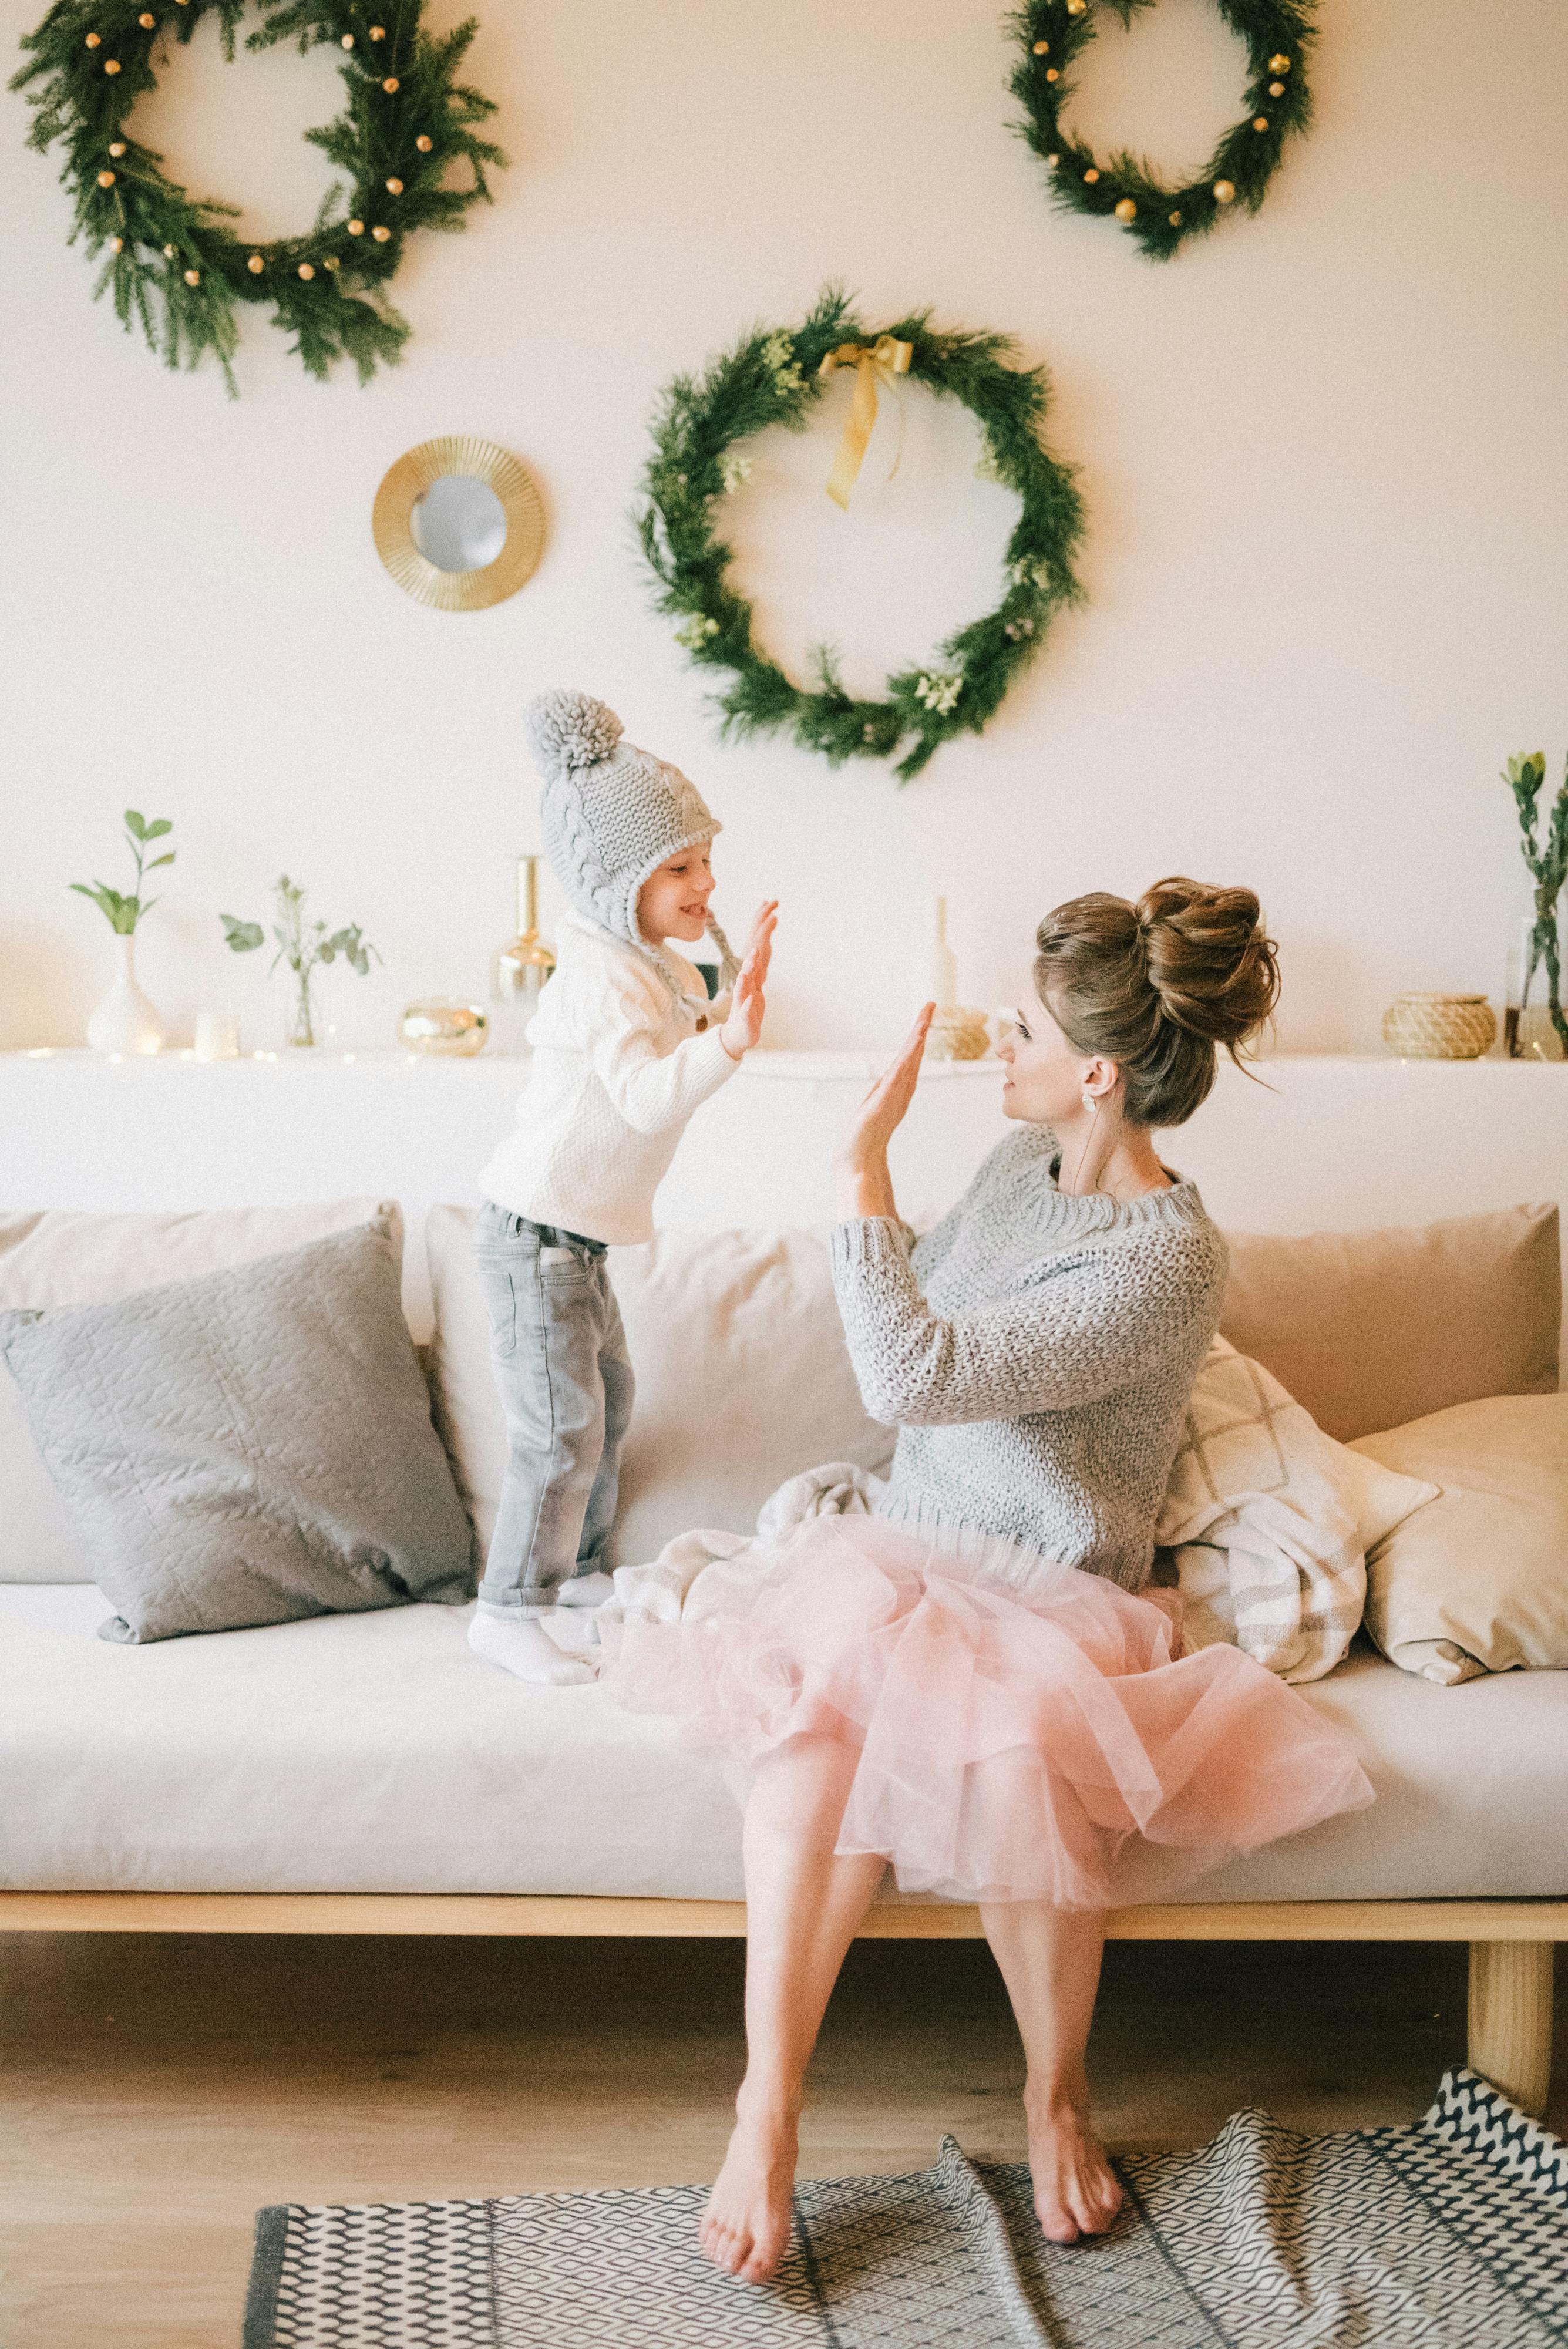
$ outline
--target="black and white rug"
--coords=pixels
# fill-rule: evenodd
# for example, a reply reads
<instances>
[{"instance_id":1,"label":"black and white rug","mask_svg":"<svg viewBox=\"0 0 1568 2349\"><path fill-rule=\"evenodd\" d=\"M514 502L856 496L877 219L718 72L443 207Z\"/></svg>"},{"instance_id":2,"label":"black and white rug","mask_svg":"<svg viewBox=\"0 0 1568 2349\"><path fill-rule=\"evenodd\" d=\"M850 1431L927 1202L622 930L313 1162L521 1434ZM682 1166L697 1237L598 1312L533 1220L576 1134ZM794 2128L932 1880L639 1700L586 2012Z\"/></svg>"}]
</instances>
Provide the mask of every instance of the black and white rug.
<instances>
[{"instance_id":1,"label":"black and white rug","mask_svg":"<svg viewBox=\"0 0 1568 2349\"><path fill-rule=\"evenodd\" d=\"M1120 2160L1129 2207L1108 2238L1068 2250L1044 2243L1033 2219L1026 2168L972 2164L950 2137L933 2168L919 2175L803 2183L790 2256L772 2286L742 2287L711 2270L694 2249L703 2187L344 2208L274 2207L259 2213L244 2349L1527 2349L1568 2342L1568 2148L1472 2073L1447 2074L1432 2108L1418 2125L1306 2138L1257 2112L1241 2112L1201 2150Z\"/></svg>"}]
</instances>

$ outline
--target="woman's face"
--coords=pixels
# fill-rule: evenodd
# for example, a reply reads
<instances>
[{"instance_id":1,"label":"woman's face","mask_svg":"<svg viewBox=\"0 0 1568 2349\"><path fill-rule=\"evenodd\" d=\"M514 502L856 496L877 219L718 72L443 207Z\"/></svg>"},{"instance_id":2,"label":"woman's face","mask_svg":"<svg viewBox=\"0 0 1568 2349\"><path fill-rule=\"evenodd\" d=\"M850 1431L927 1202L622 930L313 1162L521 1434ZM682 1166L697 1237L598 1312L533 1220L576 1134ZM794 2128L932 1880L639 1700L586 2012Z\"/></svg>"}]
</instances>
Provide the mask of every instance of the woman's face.
<instances>
[{"instance_id":1,"label":"woman's face","mask_svg":"<svg viewBox=\"0 0 1568 2349\"><path fill-rule=\"evenodd\" d=\"M1059 1127L1083 1116L1085 1091L1102 1101L1115 1090L1119 1073L1103 1056L1082 1053L1071 1043L1048 1009L1031 988L995 1049L1008 1069L1003 1089L1003 1113L1014 1120Z\"/></svg>"}]
</instances>

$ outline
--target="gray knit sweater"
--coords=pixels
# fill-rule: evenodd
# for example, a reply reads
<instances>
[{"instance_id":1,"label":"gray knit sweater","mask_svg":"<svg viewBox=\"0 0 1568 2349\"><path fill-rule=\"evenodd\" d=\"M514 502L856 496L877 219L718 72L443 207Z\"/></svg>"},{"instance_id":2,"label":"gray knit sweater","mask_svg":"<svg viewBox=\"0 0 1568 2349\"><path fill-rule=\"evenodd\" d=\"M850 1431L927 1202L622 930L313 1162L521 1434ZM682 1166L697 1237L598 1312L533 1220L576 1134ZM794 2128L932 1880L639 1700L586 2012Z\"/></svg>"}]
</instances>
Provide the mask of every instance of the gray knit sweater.
<instances>
[{"instance_id":1,"label":"gray knit sweater","mask_svg":"<svg viewBox=\"0 0 1568 2349\"><path fill-rule=\"evenodd\" d=\"M889 1217L845 1220L834 1229L833 1274L852 1361L867 1411L900 1431L881 1515L940 1530L965 1527L1010 1537L1030 1550L1140 1589L1151 1571L1154 1529L1198 1369L1217 1329L1227 1269L1227 1248L1190 1182L1122 1204L1105 1195L1068 1195L1055 1186L1056 1143L1046 1129L1028 1126L1008 1136L988 1158L958 1206L921 1241Z\"/></svg>"}]
</instances>

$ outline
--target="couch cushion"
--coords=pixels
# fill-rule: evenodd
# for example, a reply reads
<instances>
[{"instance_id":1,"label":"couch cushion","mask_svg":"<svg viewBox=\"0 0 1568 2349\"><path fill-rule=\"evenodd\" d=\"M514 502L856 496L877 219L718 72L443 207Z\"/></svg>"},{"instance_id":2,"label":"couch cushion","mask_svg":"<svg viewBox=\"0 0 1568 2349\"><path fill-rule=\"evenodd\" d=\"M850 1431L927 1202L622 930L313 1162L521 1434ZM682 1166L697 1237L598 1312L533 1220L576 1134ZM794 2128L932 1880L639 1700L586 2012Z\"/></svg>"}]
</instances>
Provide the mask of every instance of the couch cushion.
<instances>
[{"instance_id":1,"label":"couch cushion","mask_svg":"<svg viewBox=\"0 0 1568 2349\"><path fill-rule=\"evenodd\" d=\"M618 1564L650 1561L672 1537L701 1526L750 1533L761 1505L785 1478L822 1461L846 1460L879 1474L891 1458L894 1433L867 1417L857 1393L835 1302L826 1237L805 1229L663 1232L647 1246L610 1250L610 1275L625 1321L639 1386L625 1455L613 1553ZM431 1209L426 1233L437 1324L428 1361L437 1419L482 1547L493 1530L505 1455L504 1423L491 1369L490 1326L472 1257L471 1210L447 1206Z\"/></svg>"},{"instance_id":2,"label":"couch cushion","mask_svg":"<svg viewBox=\"0 0 1568 2349\"><path fill-rule=\"evenodd\" d=\"M716 1760L683 1746L672 1722L619 1712L597 1688L529 1689L470 1654L464 1610L421 1606L128 1649L97 1643L98 1594L80 1588L0 1589L0 1883L13 1889L540 1892L739 1898L740 1815ZM1511 1673L1439 1690L1362 1651L1302 1696L1351 1736L1379 1792L1376 1804L1227 1866L1183 1897L1264 1899L1568 1894L1568 1673Z\"/></svg>"},{"instance_id":3,"label":"couch cushion","mask_svg":"<svg viewBox=\"0 0 1568 2349\"><path fill-rule=\"evenodd\" d=\"M148 1287L255 1260L376 1218L384 1220L400 1256L403 1226L396 1202L348 1199L291 1206L208 1211L183 1214L51 1212L0 1215L0 1309L35 1309L110 1301ZM0 1360L0 1581L90 1581L81 1541L42 1462L9 1371Z\"/></svg>"},{"instance_id":4,"label":"couch cushion","mask_svg":"<svg viewBox=\"0 0 1568 2349\"><path fill-rule=\"evenodd\" d=\"M109 1303L0 1313L0 1340L47 1467L78 1526L96 1580L119 1612L102 1630L107 1639L140 1641L280 1621L328 1610L387 1607L419 1596L460 1601L470 1594L468 1527L431 1419L428 1390L400 1310L397 1257L387 1231L370 1224L252 1264L157 1287Z\"/></svg>"},{"instance_id":5,"label":"couch cushion","mask_svg":"<svg viewBox=\"0 0 1568 2349\"><path fill-rule=\"evenodd\" d=\"M1452 1405L1498 1394L1546 1394L1558 1389L1562 1276L1556 1206L1532 1206L1407 1228L1321 1233L1294 1237L1227 1232L1232 1259L1221 1329L1235 1348L1262 1362L1328 1433L1344 1442L1406 1423Z\"/></svg>"},{"instance_id":6,"label":"couch cushion","mask_svg":"<svg viewBox=\"0 0 1568 2349\"><path fill-rule=\"evenodd\" d=\"M1499 1398L1465 1404L1358 1443L1354 1449L1386 1466L1438 1478L1441 1496L1416 1517L1391 1531L1368 1555L1367 1628L1384 1651L1402 1668L1450 1686L1485 1672L1525 1669L1568 1671L1568 1396Z\"/></svg>"}]
</instances>

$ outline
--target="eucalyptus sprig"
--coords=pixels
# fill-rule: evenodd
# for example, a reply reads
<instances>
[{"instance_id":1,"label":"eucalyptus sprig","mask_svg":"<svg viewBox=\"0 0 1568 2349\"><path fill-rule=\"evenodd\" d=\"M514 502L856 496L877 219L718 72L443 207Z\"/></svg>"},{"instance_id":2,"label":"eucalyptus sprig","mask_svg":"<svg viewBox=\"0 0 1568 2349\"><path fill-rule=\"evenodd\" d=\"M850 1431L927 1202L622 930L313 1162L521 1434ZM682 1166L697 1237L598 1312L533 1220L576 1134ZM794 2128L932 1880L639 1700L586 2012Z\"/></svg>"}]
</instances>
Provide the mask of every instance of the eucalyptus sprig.
<instances>
[{"instance_id":1,"label":"eucalyptus sprig","mask_svg":"<svg viewBox=\"0 0 1568 2349\"><path fill-rule=\"evenodd\" d=\"M150 823L135 809L126 809L123 815L126 839L134 857L136 869L133 891L125 895L99 880L90 885L79 883L68 884L69 889L88 898L101 909L116 935L133 936L140 920L160 900L142 901L141 894L144 874L173 864L177 853L172 848L147 862L147 848L172 831L171 820L158 819Z\"/></svg>"},{"instance_id":2,"label":"eucalyptus sprig","mask_svg":"<svg viewBox=\"0 0 1568 2349\"><path fill-rule=\"evenodd\" d=\"M371 957L381 960L379 951L364 936L361 926L356 922L330 933L322 920L306 921L304 912L306 891L284 874L274 886L276 917L271 932L277 947L268 975L283 961L295 975L299 993L293 1040L303 1045L315 1043L310 991L314 969L342 957L359 977L369 976ZM259 949L266 940L263 925L221 913L226 945L236 954Z\"/></svg>"},{"instance_id":3,"label":"eucalyptus sprig","mask_svg":"<svg viewBox=\"0 0 1568 2349\"><path fill-rule=\"evenodd\" d=\"M1526 992L1538 966L1544 965L1548 988L1548 1008L1554 1030L1568 1055L1568 1022L1561 1000L1561 955L1557 907L1568 877L1568 772L1542 830L1538 829L1538 803L1545 775L1545 754L1538 753L1511 757L1502 774L1513 794L1518 812L1524 860L1533 880L1533 914L1523 986Z\"/></svg>"}]
</instances>

